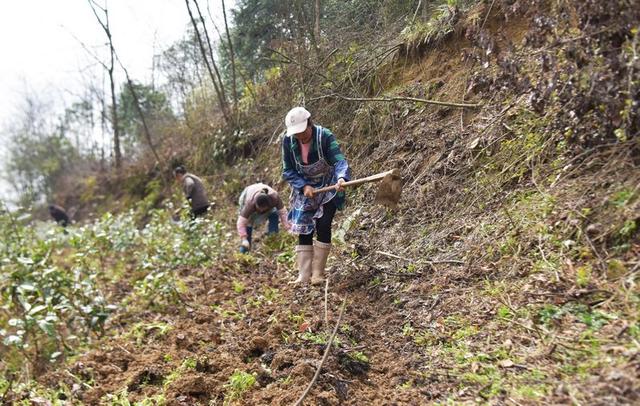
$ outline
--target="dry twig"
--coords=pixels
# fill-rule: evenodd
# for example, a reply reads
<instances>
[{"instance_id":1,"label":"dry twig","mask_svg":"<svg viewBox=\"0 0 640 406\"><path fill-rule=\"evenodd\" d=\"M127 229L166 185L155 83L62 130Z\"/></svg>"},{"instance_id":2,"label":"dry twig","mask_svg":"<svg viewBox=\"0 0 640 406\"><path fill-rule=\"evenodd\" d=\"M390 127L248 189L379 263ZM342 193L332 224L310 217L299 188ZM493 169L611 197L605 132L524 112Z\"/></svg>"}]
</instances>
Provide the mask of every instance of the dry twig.
<instances>
[{"instance_id":1,"label":"dry twig","mask_svg":"<svg viewBox=\"0 0 640 406\"><path fill-rule=\"evenodd\" d=\"M442 106L465 108L477 108L481 106L481 104L445 102L441 101L409 97L402 97L398 96L390 97L350 97L335 93L324 95L309 99L308 102L311 103L311 102L328 98L337 98L348 101L371 102L388 102L409 101Z\"/></svg>"},{"instance_id":2,"label":"dry twig","mask_svg":"<svg viewBox=\"0 0 640 406\"><path fill-rule=\"evenodd\" d=\"M316 381L319 376L322 367L327 358L331 348L343 315L346 304L346 298L343 300L338 318L331 336L327 343L327 345L322 359L318 367L314 376L309 384L301 396L298 400L293 406L300 406L308 394L311 388Z\"/></svg>"}]
</instances>

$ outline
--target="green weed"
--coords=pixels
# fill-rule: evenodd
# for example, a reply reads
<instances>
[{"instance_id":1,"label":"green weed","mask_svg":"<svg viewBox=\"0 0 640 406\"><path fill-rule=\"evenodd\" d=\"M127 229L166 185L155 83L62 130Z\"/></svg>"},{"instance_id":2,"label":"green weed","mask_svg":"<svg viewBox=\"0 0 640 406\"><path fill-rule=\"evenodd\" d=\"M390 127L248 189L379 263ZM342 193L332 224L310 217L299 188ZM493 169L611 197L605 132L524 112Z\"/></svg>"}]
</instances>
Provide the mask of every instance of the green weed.
<instances>
[{"instance_id":1,"label":"green weed","mask_svg":"<svg viewBox=\"0 0 640 406\"><path fill-rule=\"evenodd\" d=\"M232 287L235 293L240 294L245 290L245 288L244 284L240 281L235 280L233 281L232 282Z\"/></svg>"},{"instance_id":2,"label":"green weed","mask_svg":"<svg viewBox=\"0 0 640 406\"><path fill-rule=\"evenodd\" d=\"M403 326L402 331L402 335L406 337L413 336L415 330L414 329L411 325L410 323L405 323Z\"/></svg>"},{"instance_id":3,"label":"green weed","mask_svg":"<svg viewBox=\"0 0 640 406\"><path fill-rule=\"evenodd\" d=\"M227 405L236 400L242 398L243 394L254 386L256 382L256 375L242 371L236 370L231 376L228 383L223 386L226 388L225 399L224 404Z\"/></svg>"},{"instance_id":4,"label":"green weed","mask_svg":"<svg viewBox=\"0 0 640 406\"><path fill-rule=\"evenodd\" d=\"M633 189L623 189L613 194L610 199L611 204L618 208L624 208L627 204L631 202L635 195Z\"/></svg>"},{"instance_id":5,"label":"green weed","mask_svg":"<svg viewBox=\"0 0 640 406\"><path fill-rule=\"evenodd\" d=\"M545 396L549 393L549 389L548 385L523 385L516 387L513 391L516 396L524 398L531 400L537 400Z\"/></svg>"},{"instance_id":6,"label":"green weed","mask_svg":"<svg viewBox=\"0 0 640 406\"><path fill-rule=\"evenodd\" d=\"M365 363L369 363L369 359L368 358L365 354L360 351L357 351L349 353L349 357L357 361Z\"/></svg>"},{"instance_id":7,"label":"green weed","mask_svg":"<svg viewBox=\"0 0 640 406\"><path fill-rule=\"evenodd\" d=\"M505 306L506 305L502 305L498 308L497 312L497 316L502 319L509 319L513 317L513 314L509 307Z\"/></svg>"},{"instance_id":8,"label":"green weed","mask_svg":"<svg viewBox=\"0 0 640 406\"><path fill-rule=\"evenodd\" d=\"M378 276L376 276L369 282L369 286L374 287L375 287L379 286L382 282L381 278Z\"/></svg>"},{"instance_id":9,"label":"green weed","mask_svg":"<svg viewBox=\"0 0 640 406\"><path fill-rule=\"evenodd\" d=\"M576 269L576 285L579 287L584 287L588 286L591 281L592 268L588 265L584 265L586 266L581 266Z\"/></svg>"},{"instance_id":10,"label":"green weed","mask_svg":"<svg viewBox=\"0 0 640 406\"><path fill-rule=\"evenodd\" d=\"M312 342L314 344L319 344L323 345L327 343L327 338L326 334L322 333L314 333L307 331L306 331L299 336L303 340Z\"/></svg>"},{"instance_id":11,"label":"green weed","mask_svg":"<svg viewBox=\"0 0 640 406\"><path fill-rule=\"evenodd\" d=\"M159 322L151 323L140 322L135 324L131 329L125 336L134 338L137 345L141 345L144 340L151 334L156 331L155 335L158 337L162 337L172 330L172 326L166 323Z\"/></svg>"}]
</instances>

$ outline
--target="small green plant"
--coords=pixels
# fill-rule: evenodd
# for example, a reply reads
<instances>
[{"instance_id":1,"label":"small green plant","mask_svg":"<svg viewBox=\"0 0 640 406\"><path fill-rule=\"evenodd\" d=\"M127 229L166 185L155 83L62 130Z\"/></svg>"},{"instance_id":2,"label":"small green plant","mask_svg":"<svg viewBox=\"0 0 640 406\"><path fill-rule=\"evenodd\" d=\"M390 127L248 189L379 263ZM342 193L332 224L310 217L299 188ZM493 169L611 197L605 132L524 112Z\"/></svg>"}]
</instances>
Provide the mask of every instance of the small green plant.
<instances>
[{"instance_id":1,"label":"small green plant","mask_svg":"<svg viewBox=\"0 0 640 406\"><path fill-rule=\"evenodd\" d=\"M610 201L616 207L621 208L626 206L634 197L634 193L632 189L624 189L613 194Z\"/></svg>"},{"instance_id":2,"label":"small green plant","mask_svg":"<svg viewBox=\"0 0 640 406\"><path fill-rule=\"evenodd\" d=\"M235 293L240 294L245 290L245 285L240 281L234 280L232 283L232 287Z\"/></svg>"},{"instance_id":3,"label":"small green plant","mask_svg":"<svg viewBox=\"0 0 640 406\"><path fill-rule=\"evenodd\" d=\"M291 382L291 375L287 375L285 378L282 378L278 381L283 385L289 385Z\"/></svg>"},{"instance_id":4,"label":"small green plant","mask_svg":"<svg viewBox=\"0 0 640 406\"><path fill-rule=\"evenodd\" d=\"M303 340L312 342L314 344L325 344L327 343L327 339L326 334L322 333L314 333L307 331L306 331L299 336ZM335 338L334 341L335 343Z\"/></svg>"},{"instance_id":5,"label":"small green plant","mask_svg":"<svg viewBox=\"0 0 640 406\"><path fill-rule=\"evenodd\" d=\"M413 382L412 380L408 380L403 383L399 385L398 384L398 388L402 390L406 390L412 388L413 386Z\"/></svg>"},{"instance_id":6,"label":"small green plant","mask_svg":"<svg viewBox=\"0 0 640 406\"><path fill-rule=\"evenodd\" d=\"M263 287L263 295L266 301L270 304L277 302L282 296L277 288L268 287L264 286L266 287Z\"/></svg>"},{"instance_id":7,"label":"small green plant","mask_svg":"<svg viewBox=\"0 0 640 406\"><path fill-rule=\"evenodd\" d=\"M504 282L500 281L492 281L485 278L483 289L483 294L492 297L498 297L506 291L506 286Z\"/></svg>"},{"instance_id":8,"label":"small green plant","mask_svg":"<svg viewBox=\"0 0 640 406\"><path fill-rule=\"evenodd\" d=\"M231 376L228 383L224 385L226 389L225 399L224 404L227 405L231 402L237 400L241 398L245 392L252 388L256 382L256 378L255 374L248 373L243 371L236 370Z\"/></svg>"},{"instance_id":9,"label":"small green plant","mask_svg":"<svg viewBox=\"0 0 640 406\"><path fill-rule=\"evenodd\" d=\"M173 370L170 374L166 376L163 383L163 387L165 390L188 370L195 370L197 365L197 359L190 357L184 359L179 367ZM167 361L167 355L164 356L165 361ZM171 359L171 356L168 357Z\"/></svg>"},{"instance_id":10,"label":"small green plant","mask_svg":"<svg viewBox=\"0 0 640 406\"><path fill-rule=\"evenodd\" d=\"M157 331L156 336L161 337L167 334L172 328L169 324L160 322L152 323L138 322L140 323L136 323L126 335L135 339L137 345L141 345L144 340L151 334L155 331Z\"/></svg>"},{"instance_id":11,"label":"small green plant","mask_svg":"<svg viewBox=\"0 0 640 406\"><path fill-rule=\"evenodd\" d=\"M345 334L348 334L352 332L352 327L347 323L345 323L340 326L340 331Z\"/></svg>"},{"instance_id":12,"label":"small green plant","mask_svg":"<svg viewBox=\"0 0 640 406\"><path fill-rule=\"evenodd\" d=\"M532 400L537 400L545 396L549 391L548 385L522 385L517 387L514 391L517 396L527 399Z\"/></svg>"},{"instance_id":13,"label":"small green plant","mask_svg":"<svg viewBox=\"0 0 640 406\"><path fill-rule=\"evenodd\" d=\"M243 313L239 312L235 311L236 310L222 308L221 306L215 306L214 308L215 312L219 314L224 318L226 318L236 320L242 320L247 316Z\"/></svg>"},{"instance_id":14,"label":"small green plant","mask_svg":"<svg viewBox=\"0 0 640 406\"><path fill-rule=\"evenodd\" d=\"M477 334L479 329L475 326L470 326L472 325L468 326L465 326L457 330L453 333L452 338L455 340L461 340L472 336Z\"/></svg>"},{"instance_id":15,"label":"small green plant","mask_svg":"<svg viewBox=\"0 0 640 406\"><path fill-rule=\"evenodd\" d=\"M593 310L585 305L576 305L570 310L580 322L584 324L590 329L597 330L607 324L610 320L614 320L618 317L598 310Z\"/></svg>"},{"instance_id":16,"label":"small green plant","mask_svg":"<svg viewBox=\"0 0 640 406\"><path fill-rule=\"evenodd\" d=\"M436 339L433 334L428 331L422 331L414 334L413 337L414 343L418 346L427 346L432 344L435 340Z\"/></svg>"},{"instance_id":17,"label":"small green plant","mask_svg":"<svg viewBox=\"0 0 640 406\"><path fill-rule=\"evenodd\" d=\"M565 313L563 309L555 305L547 304L542 307L538 312L538 316L541 323L542 324L548 327L556 320L559 320Z\"/></svg>"},{"instance_id":18,"label":"small green plant","mask_svg":"<svg viewBox=\"0 0 640 406\"><path fill-rule=\"evenodd\" d=\"M349 357L353 359L354 360L364 363L369 363L369 359L368 358L364 353L360 351L355 351L357 352L353 352L349 353Z\"/></svg>"},{"instance_id":19,"label":"small green plant","mask_svg":"<svg viewBox=\"0 0 640 406\"><path fill-rule=\"evenodd\" d=\"M588 305L573 303L569 303L561 307L548 304L542 307L538 312L538 317L541 323L547 327L552 327L553 322L567 315L573 316L575 320L583 324L590 330L597 330L618 317L598 310L592 310Z\"/></svg>"},{"instance_id":20,"label":"small green plant","mask_svg":"<svg viewBox=\"0 0 640 406\"><path fill-rule=\"evenodd\" d=\"M181 366L183 370L188 370L186 369L194 370L196 370L195 369L197 365L197 359L191 357L187 357L183 362Z\"/></svg>"},{"instance_id":21,"label":"small green plant","mask_svg":"<svg viewBox=\"0 0 640 406\"><path fill-rule=\"evenodd\" d=\"M591 276L592 272L591 266L587 265L583 266L581 266L576 269L576 285L581 288L584 287L588 286L591 280Z\"/></svg>"},{"instance_id":22,"label":"small green plant","mask_svg":"<svg viewBox=\"0 0 640 406\"><path fill-rule=\"evenodd\" d=\"M481 368L476 372L468 372L463 374L462 377L463 384L470 385L477 385L481 388L479 392L480 396L485 399L489 399L495 397L503 391L503 381L497 368L493 366L486 366L488 367Z\"/></svg>"},{"instance_id":23,"label":"small green plant","mask_svg":"<svg viewBox=\"0 0 640 406\"><path fill-rule=\"evenodd\" d=\"M414 332L414 328L412 327L410 323L405 323L403 326L402 331L402 335L406 337L408 337L413 336Z\"/></svg>"},{"instance_id":24,"label":"small green plant","mask_svg":"<svg viewBox=\"0 0 640 406\"><path fill-rule=\"evenodd\" d=\"M128 393L126 389L120 391L115 394L107 394L104 399L108 401L110 406L133 406L128 399Z\"/></svg>"},{"instance_id":25,"label":"small green plant","mask_svg":"<svg viewBox=\"0 0 640 406\"><path fill-rule=\"evenodd\" d=\"M513 315L509 307L505 305L501 305L498 309L497 312L497 316L500 318L505 319L509 319L513 317Z\"/></svg>"},{"instance_id":26,"label":"small green plant","mask_svg":"<svg viewBox=\"0 0 640 406\"><path fill-rule=\"evenodd\" d=\"M619 229L618 234L620 240L628 240L635 233L637 229L637 225L636 220L629 219L624 222L623 226Z\"/></svg>"},{"instance_id":27,"label":"small green plant","mask_svg":"<svg viewBox=\"0 0 640 406\"><path fill-rule=\"evenodd\" d=\"M290 321L295 322L296 326L300 326L305 320L305 315L303 311L299 312L301 313L289 313L288 317Z\"/></svg>"}]
</instances>

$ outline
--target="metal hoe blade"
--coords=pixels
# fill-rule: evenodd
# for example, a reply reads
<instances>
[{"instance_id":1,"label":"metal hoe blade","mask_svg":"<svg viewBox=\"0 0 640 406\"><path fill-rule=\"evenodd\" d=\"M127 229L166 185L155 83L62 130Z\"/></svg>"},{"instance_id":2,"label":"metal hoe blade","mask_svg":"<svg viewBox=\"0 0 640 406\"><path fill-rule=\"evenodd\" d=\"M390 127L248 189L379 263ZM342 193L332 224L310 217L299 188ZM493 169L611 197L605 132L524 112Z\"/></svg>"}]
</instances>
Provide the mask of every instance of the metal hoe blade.
<instances>
[{"instance_id":1,"label":"metal hoe blade","mask_svg":"<svg viewBox=\"0 0 640 406\"><path fill-rule=\"evenodd\" d=\"M403 186L403 182L398 169L394 169L390 174L388 174L380 181L374 202L384 205L389 208L394 209L396 208L401 196Z\"/></svg>"}]
</instances>

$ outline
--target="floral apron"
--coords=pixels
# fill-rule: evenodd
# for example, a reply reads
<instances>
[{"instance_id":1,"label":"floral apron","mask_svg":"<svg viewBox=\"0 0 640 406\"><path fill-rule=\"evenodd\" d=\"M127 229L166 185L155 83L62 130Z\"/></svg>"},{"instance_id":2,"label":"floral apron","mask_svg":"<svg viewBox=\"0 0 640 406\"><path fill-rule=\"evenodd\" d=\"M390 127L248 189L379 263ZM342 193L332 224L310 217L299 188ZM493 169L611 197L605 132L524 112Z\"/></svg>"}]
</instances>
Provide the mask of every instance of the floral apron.
<instances>
[{"instance_id":1,"label":"floral apron","mask_svg":"<svg viewBox=\"0 0 640 406\"><path fill-rule=\"evenodd\" d=\"M292 226L291 232L295 234L309 234L313 232L315 228L315 220L323 216L323 205L331 200L335 197L337 192L333 190L326 192L316 194L311 198L304 196L303 191L299 189L294 189L290 197L290 206L291 210L288 214L288 218ZM310 182L310 186L316 188L320 188L337 182L334 166L329 164L326 160L322 151L321 136L323 130L321 126L316 126L316 144L318 151L318 161L312 164L306 165L298 161L294 153L294 158L297 170L301 174Z\"/></svg>"}]
</instances>

